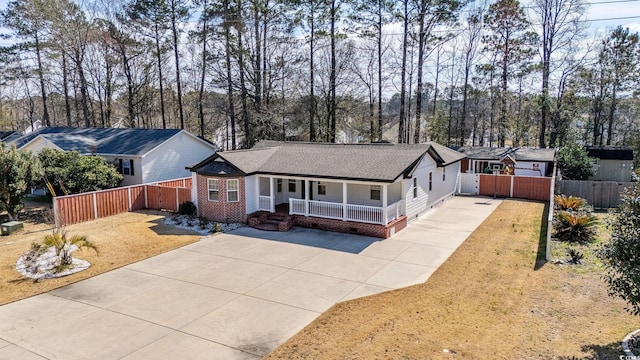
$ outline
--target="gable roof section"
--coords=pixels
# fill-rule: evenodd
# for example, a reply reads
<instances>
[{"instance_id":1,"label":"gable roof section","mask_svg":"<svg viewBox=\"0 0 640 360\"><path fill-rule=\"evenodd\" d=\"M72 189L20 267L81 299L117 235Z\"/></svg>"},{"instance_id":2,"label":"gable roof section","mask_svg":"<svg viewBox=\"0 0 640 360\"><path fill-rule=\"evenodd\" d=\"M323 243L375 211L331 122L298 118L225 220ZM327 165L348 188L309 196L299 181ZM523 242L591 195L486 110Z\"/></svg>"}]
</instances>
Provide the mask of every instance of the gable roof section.
<instances>
[{"instance_id":1,"label":"gable roof section","mask_svg":"<svg viewBox=\"0 0 640 360\"><path fill-rule=\"evenodd\" d=\"M498 161L508 155L516 161L528 161L553 162L555 158L555 149L544 149L520 147L516 148L500 147L477 147L467 146L459 149L458 151L464 154L469 158L475 160L493 160Z\"/></svg>"},{"instance_id":2,"label":"gable roof section","mask_svg":"<svg viewBox=\"0 0 640 360\"><path fill-rule=\"evenodd\" d=\"M212 162L219 157L248 176L255 173L278 175L312 177L319 178L331 178L370 181L394 182L398 177L411 173L426 153L432 156L440 167L463 159L464 155L439 145L430 143L413 145L377 144L339 144L319 143L262 141L249 150L219 152L214 156L192 167L191 170L206 175L209 171Z\"/></svg>"},{"instance_id":3,"label":"gable roof section","mask_svg":"<svg viewBox=\"0 0 640 360\"><path fill-rule=\"evenodd\" d=\"M586 148L587 152L590 157L594 157L603 160L633 160L633 151L631 148L619 146L587 146Z\"/></svg>"},{"instance_id":4,"label":"gable roof section","mask_svg":"<svg viewBox=\"0 0 640 360\"><path fill-rule=\"evenodd\" d=\"M111 128L80 128L58 127L44 127L7 143L15 144L18 149L27 145L39 137L48 140L61 149L67 151L77 151L83 154L135 156L143 156L184 130L178 129L133 129Z\"/></svg>"}]
</instances>

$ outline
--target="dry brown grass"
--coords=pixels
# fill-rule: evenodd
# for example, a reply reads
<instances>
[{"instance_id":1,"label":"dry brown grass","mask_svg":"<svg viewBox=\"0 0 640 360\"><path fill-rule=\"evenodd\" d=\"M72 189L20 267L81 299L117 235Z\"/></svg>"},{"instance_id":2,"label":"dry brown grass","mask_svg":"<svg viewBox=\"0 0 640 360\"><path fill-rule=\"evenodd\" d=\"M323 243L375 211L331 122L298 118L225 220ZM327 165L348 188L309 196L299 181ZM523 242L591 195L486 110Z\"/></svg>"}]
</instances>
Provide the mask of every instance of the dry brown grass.
<instances>
[{"instance_id":1,"label":"dry brown grass","mask_svg":"<svg viewBox=\"0 0 640 360\"><path fill-rule=\"evenodd\" d=\"M14 267L20 255L29 250L32 242L39 242L53 230L51 225L26 222L25 229L9 236L0 237L0 305L35 295L97 275L165 252L197 241L201 236L193 232L165 225L164 220L166 214L158 211L142 211L140 212L126 213L110 217L69 226L65 229L69 235L84 235L99 248L99 256L90 250L74 252L74 257L82 258L89 261L92 265L89 269L66 277L43 280L36 282L19 274Z\"/></svg>"},{"instance_id":2,"label":"dry brown grass","mask_svg":"<svg viewBox=\"0 0 640 360\"><path fill-rule=\"evenodd\" d=\"M424 284L337 304L268 356L268 359L443 359L460 358L493 359L618 359L621 352L620 341L626 334L640 325L640 321L623 310L624 303L610 297L597 267L589 267L587 271L576 271L574 267L548 263L536 270L536 257L540 238L541 220L545 215L542 203L506 200Z\"/></svg>"}]
</instances>

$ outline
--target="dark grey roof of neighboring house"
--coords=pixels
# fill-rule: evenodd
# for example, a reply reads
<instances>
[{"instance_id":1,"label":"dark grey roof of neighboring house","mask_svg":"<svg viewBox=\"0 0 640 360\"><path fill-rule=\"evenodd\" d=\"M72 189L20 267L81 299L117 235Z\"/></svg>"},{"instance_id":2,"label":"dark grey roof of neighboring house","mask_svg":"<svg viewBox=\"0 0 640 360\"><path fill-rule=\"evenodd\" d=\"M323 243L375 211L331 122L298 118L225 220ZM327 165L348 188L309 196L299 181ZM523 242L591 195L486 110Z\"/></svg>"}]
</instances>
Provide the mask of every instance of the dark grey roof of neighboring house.
<instances>
[{"instance_id":1,"label":"dark grey roof of neighboring house","mask_svg":"<svg viewBox=\"0 0 640 360\"><path fill-rule=\"evenodd\" d=\"M58 127L44 127L9 142L15 144L19 149L39 136L51 142L61 149L67 151L77 151L83 154L114 155L143 156L183 130L177 129L134 129L112 128L80 128Z\"/></svg>"},{"instance_id":2,"label":"dark grey roof of neighboring house","mask_svg":"<svg viewBox=\"0 0 640 360\"><path fill-rule=\"evenodd\" d=\"M587 146L586 149L589 156L604 160L634 160L633 151L630 147L614 146Z\"/></svg>"},{"instance_id":3,"label":"dark grey roof of neighboring house","mask_svg":"<svg viewBox=\"0 0 640 360\"><path fill-rule=\"evenodd\" d=\"M16 133L15 131L0 131L0 141L5 140L3 139L7 138Z\"/></svg>"},{"instance_id":4,"label":"dark grey roof of neighboring house","mask_svg":"<svg viewBox=\"0 0 640 360\"><path fill-rule=\"evenodd\" d=\"M413 145L401 144L343 144L261 141L253 149L245 150L220 152L190 169L204 175L209 164L219 158L226 161L247 175L255 173L296 176L391 182L403 175L410 173L413 169L426 154L432 155L440 167L463 159L464 155L437 144L430 143Z\"/></svg>"},{"instance_id":5,"label":"dark grey roof of neighboring house","mask_svg":"<svg viewBox=\"0 0 640 360\"><path fill-rule=\"evenodd\" d=\"M468 156L468 158L476 160L494 160L498 161L508 154L516 161L528 161L553 162L555 158L555 149L545 149L520 147L516 148L504 147L475 147L468 146L458 149L458 151Z\"/></svg>"}]
</instances>

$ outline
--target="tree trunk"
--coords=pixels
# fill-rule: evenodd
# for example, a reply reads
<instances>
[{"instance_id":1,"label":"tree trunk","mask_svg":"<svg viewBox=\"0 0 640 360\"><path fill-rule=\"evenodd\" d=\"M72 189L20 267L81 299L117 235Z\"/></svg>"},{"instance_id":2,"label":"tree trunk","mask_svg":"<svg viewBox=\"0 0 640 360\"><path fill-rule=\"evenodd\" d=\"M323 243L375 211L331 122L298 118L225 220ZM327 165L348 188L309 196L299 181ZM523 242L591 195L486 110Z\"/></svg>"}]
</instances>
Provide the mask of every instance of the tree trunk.
<instances>
[{"instance_id":1,"label":"tree trunk","mask_svg":"<svg viewBox=\"0 0 640 360\"><path fill-rule=\"evenodd\" d=\"M240 81L241 94L242 116L242 121L244 125L245 139L244 148L250 148L253 146L255 139L252 132L248 111L247 100L247 90L245 82L245 76L244 71L245 71L243 51L244 52L243 44L243 40L242 33L238 30L238 61Z\"/></svg>"},{"instance_id":2,"label":"tree trunk","mask_svg":"<svg viewBox=\"0 0 640 360\"><path fill-rule=\"evenodd\" d=\"M254 26L255 48L254 78L254 87L255 91L254 98L254 108L257 113L260 113L262 100L262 70L262 50L260 24L260 12L259 8L260 4L255 4L260 0L254 0ZM265 43L266 39L264 39Z\"/></svg>"},{"instance_id":3,"label":"tree trunk","mask_svg":"<svg viewBox=\"0 0 640 360\"><path fill-rule=\"evenodd\" d=\"M330 112L329 117L330 121L329 132L329 142L334 143L336 142L336 74L336 34L335 32L336 14L337 9L335 4L336 0L332 0L330 11L331 15L330 32L331 61L330 76L330 97L329 101L330 105Z\"/></svg>"},{"instance_id":4,"label":"tree trunk","mask_svg":"<svg viewBox=\"0 0 640 360\"><path fill-rule=\"evenodd\" d=\"M69 94L68 81L68 74L67 57L66 52L62 49L62 67L63 83L63 87L65 106L65 115L68 128L72 126L71 111L71 106Z\"/></svg>"},{"instance_id":5,"label":"tree trunk","mask_svg":"<svg viewBox=\"0 0 640 360\"><path fill-rule=\"evenodd\" d=\"M204 109L204 92L205 82L207 51L208 23L208 17L205 13L208 11L207 0L203 0L203 16L202 43L202 56L201 61L202 61L200 82L199 86L198 101L198 112L200 128L200 136L204 139L205 132Z\"/></svg>"},{"instance_id":6,"label":"tree trunk","mask_svg":"<svg viewBox=\"0 0 640 360\"><path fill-rule=\"evenodd\" d=\"M433 119L435 119L437 114L437 106L438 94L439 76L440 56L441 48L439 45L437 49L436 60L436 66L435 70L436 70L434 86L434 93L433 104L432 115Z\"/></svg>"},{"instance_id":7,"label":"tree trunk","mask_svg":"<svg viewBox=\"0 0 640 360\"><path fill-rule=\"evenodd\" d=\"M161 53L158 24L157 25L157 21L154 25L155 35L156 58L157 64L159 81L160 103L161 116L162 126L163 129L166 129L165 101L164 98L163 74Z\"/></svg>"},{"instance_id":8,"label":"tree trunk","mask_svg":"<svg viewBox=\"0 0 640 360\"><path fill-rule=\"evenodd\" d=\"M316 131L315 127L316 105L314 89L315 85L314 77L315 77L314 61L315 41L315 18L313 0L310 0L310 50L309 54L310 58L309 66L310 76L309 78L310 82L309 115L310 141L312 142L316 141Z\"/></svg>"},{"instance_id":9,"label":"tree trunk","mask_svg":"<svg viewBox=\"0 0 640 360\"><path fill-rule=\"evenodd\" d=\"M51 125L48 109L47 102L47 93L46 93L42 62L41 59L40 45L38 33L36 31L35 38L35 44L34 44L36 52L36 57L38 69L38 74L40 83L43 111L43 121L45 126L50 127Z\"/></svg>"},{"instance_id":10,"label":"tree trunk","mask_svg":"<svg viewBox=\"0 0 640 360\"><path fill-rule=\"evenodd\" d=\"M233 90L232 74L231 57L231 38L230 32L229 25L225 25L225 50L226 62L227 80L228 112L229 112L228 116L230 120L231 134L231 149L236 150L235 118L235 110ZM227 150L228 148L228 140L229 136L227 131Z\"/></svg>"},{"instance_id":11,"label":"tree trunk","mask_svg":"<svg viewBox=\"0 0 640 360\"><path fill-rule=\"evenodd\" d=\"M106 105L105 114L105 121L107 127L111 127L112 106L113 88L113 65L110 58L108 58L108 49L105 45L105 63L106 65L105 70L106 74L105 95L105 101Z\"/></svg>"},{"instance_id":12,"label":"tree trunk","mask_svg":"<svg viewBox=\"0 0 640 360\"><path fill-rule=\"evenodd\" d=\"M609 110L608 123L608 129L606 145L610 145L613 137L613 130L614 120L617 103L617 86L614 79L614 81L611 98L611 102Z\"/></svg>"},{"instance_id":13,"label":"tree trunk","mask_svg":"<svg viewBox=\"0 0 640 360\"><path fill-rule=\"evenodd\" d=\"M182 99L182 93L180 71L179 53L178 44L178 35L176 21L177 23L176 14L176 0L171 0L171 22L173 38L174 55L175 59L176 73L177 97L179 114L180 126L181 129L184 129L184 119Z\"/></svg>"},{"instance_id":14,"label":"tree trunk","mask_svg":"<svg viewBox=\"0 0 640 360\"><path fill-rule=\"evenodd\" d=\"M80 84L81 99L82 113L83 114L85 127L91 127L90 115L89 113L88 102L87 83L83 68L82 61L82 54L78 53L76 55L76 65L78 73Z\"/></svg>"},{"instance_id":15,"label":"tree trunk","mask_svg":"<svg viewBox=\"0 0 640 360\"><path fill-rule=\"evenodd\" d=\"M382 0L378 0L378 9L377 46L378 78L378 131L377 138L380 142L382 139L383 128L382 109L382 45Z\"/></svg>"},{"instance_id":16,"label":"tree trunk","mask_svg":"<svg viewBox=\"0 0 640 360\"><path fill-rule=\"evenodd\" d=\"M422 103L423 81L424 50L425 45L425 32L424 25L425 9L426 5L424 0L422 0L420 12L418 16L419 30L418 53L418 63L416 96L416 105L414 141L415 144L420 143L421 117L422 113Z\"/></svg>"},{"instance_id":17,"label":"tree trunk","mask_svg":"<svg viewBox=\"0 0 640 360\"><path fill-rule=\"evenodd\" d=\"M406 116L405 112L406 90L406 70L407 58L408 36L408 0L403 0L404 8L404 20L403 26L404 32L403 37L402 52L401 75L400 105L399 123L398 132L398 143L406 143L405 136Z\"/></svg>"}]
</instances>

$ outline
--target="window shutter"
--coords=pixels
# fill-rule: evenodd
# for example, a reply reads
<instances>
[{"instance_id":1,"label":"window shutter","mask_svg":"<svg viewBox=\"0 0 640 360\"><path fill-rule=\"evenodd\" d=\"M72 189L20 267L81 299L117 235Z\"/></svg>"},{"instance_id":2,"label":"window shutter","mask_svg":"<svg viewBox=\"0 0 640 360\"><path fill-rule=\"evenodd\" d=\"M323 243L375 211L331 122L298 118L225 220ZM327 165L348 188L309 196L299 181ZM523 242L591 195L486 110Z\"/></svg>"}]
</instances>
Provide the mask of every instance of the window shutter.
<instances>
[{"instance_id":1,"label":"window shutter","mask_svg":"<svg viewBox=\"0 0 640 360\"><path fill-rule=\"evenodd\" d=\"M122 159L118 159L118 172L121 174L123 174L123 161Z\"/></svg>"},{"instance_id":2,"label":"window shutter","mask_svg":"<svg viewBox=\"0 0 640 360\"><path fill-rule=\"evenodd\" d=\"M129 160L130 164L130 172L131 176L134 176L134 163L133 159L131 159Z\"/></svg>"}]
</instances>

